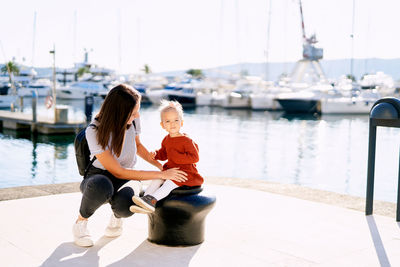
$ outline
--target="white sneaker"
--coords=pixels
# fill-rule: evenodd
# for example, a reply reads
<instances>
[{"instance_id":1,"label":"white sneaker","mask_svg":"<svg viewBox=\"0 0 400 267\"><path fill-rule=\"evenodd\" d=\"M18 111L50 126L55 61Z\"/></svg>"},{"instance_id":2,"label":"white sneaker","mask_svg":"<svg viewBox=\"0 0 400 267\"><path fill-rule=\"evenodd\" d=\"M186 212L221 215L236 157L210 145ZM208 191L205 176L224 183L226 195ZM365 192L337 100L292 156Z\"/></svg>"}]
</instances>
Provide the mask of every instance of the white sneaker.
<instances>
[{"instance_id":1,"label":"white sneaker","mask_svg":"<svg viewBox=\"0 0 400 267\"><path fill-rule=\"evenodd\" d=\"M134 204L135 205L131 205L130 207L130 211L133 213L137 213L148 214L152 212L150 211L149 211L138 206Z\"/></svg>"},{"instance_id":2,"label":"white sneaker","mask_svg":"<svg viewBox=\"0 0 400 267\"><path fill-rule=\"evenodd\" d=\"M72 233L73 231L74 243L77 245L83 247L88 247L93 246L93 242L87 228L87 220L78 220L73 226Z\"/></svg>"},{"instance_id":3,"label":"white sneaker","mask_svg":"<svg viewBox=\"0 0 400 267\"><path fill-rule=\"evenodd\" d=\"M105 230L105 236L108 237L116 237L121 235L122 231L122 218L116 218L112 213L109 224Z\"/></svg>"}]
</instances>

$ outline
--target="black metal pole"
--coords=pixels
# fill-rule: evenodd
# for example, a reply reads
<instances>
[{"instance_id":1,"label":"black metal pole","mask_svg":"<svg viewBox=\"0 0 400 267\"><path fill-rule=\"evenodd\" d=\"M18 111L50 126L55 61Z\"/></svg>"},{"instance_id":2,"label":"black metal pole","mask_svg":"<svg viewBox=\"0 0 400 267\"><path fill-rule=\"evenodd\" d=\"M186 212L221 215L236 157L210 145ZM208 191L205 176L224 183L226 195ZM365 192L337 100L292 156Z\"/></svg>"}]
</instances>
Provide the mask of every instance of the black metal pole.
<instances>
[{"instance_id":1,"label":"black metal pole","mask_svg":"<svg viewBox=\"0 0 400 267\"><path fill-rule=\"evenodd\" d=\"M37 130L37 110L38 94L36 89L34 90L32 90L32 104L31 102L32 108L32 121L31 130L34 134Z\"/></svg>"},{"instance_id":2,"label":"black metal pole","mask_svg":"<svg viewBox=\"0 0 400 267\"><path fill-rule=\"evenodd\" d=\"M89 123L91 122L93 109L94 99L94 97L90 95L85 97L85 110L86 122Z\"/></svg>"},{"instance_id":3,"label":"black metal pole","mask_svg":"<svg viewBox=\"0 0 400 267\"><path fill-rule=\"evenodd\" d=\"M371 215L373 211L373 200L374 182L375 162L376 140L376 126L370 119L369 134L369 139L368 160L367 185L366 200L366 207L365 214L367 215Z\"/></svg>"}]
</instances>

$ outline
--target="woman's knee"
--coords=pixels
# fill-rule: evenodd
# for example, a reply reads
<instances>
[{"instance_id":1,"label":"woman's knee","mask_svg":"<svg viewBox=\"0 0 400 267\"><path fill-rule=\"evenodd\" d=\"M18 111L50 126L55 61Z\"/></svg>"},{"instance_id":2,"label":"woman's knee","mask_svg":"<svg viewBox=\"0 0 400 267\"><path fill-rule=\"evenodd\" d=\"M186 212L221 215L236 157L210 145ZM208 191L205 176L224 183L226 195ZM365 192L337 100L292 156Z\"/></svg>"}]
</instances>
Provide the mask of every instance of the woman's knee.
<instances>
[{"instance_id":1,"label":"woman's knee","mask_svg":"<svg viewBox=\"0 0 400 267\"><path fill-rule=\"evenodd\" d=\"M114 192L114 188L112 183L108 177L104 175L98 174L86 178L82 183L81 186L81 190L84 196L87 197L93 196L102 198L109 199L111 198Z\"/></svg>"},{"instance_id":2,"label":"woman's knee","mask_svg":"<svg viewBox=\"0 0 400 267\"><path fill-rule=\"evenodd\" d=\"M129 209L131 205L133 205L132 197L135 195L134 189L132 187L128 186L124 187L117 192L112 198L111 202L110 202L112 209L114 213L117 217L128 217L132 215L133 214Z\"/></svg>"}]
</instances>

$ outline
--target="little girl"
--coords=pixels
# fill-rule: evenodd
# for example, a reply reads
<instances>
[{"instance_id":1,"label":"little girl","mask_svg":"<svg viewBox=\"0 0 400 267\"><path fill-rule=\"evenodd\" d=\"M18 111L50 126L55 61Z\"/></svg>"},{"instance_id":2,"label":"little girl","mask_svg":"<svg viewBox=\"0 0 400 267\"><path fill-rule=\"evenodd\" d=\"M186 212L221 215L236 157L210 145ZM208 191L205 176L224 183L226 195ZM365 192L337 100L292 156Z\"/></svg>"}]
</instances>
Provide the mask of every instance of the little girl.
<instances>
[{"instance_id":1,"label":"little girl","mask_svg":"<svg viewBox=\"0 0 400 267\"><path fill-rule=\"evenodd\" d=\"M185 134L180 132L181 128L183 125L183 110L181 104L175 101L169 101L163 100L160 107L161 127L169 133L163 140L161 145L161 149L150 153L154 159L163 161L168 160L163 166L163 170L165 170L178 167L181 170L186 172L188 179L184 182L179 182L168 180L160 180L162 179L153 180L145 192L143 197L133 196L132 199L135 204L150 212L154 212L157 201L166 197L174 189L180 186L201 186L204 180L198 172L196 168L196 164L199 160L199 153L197 144Z\"/></svg>"}]
</instances>

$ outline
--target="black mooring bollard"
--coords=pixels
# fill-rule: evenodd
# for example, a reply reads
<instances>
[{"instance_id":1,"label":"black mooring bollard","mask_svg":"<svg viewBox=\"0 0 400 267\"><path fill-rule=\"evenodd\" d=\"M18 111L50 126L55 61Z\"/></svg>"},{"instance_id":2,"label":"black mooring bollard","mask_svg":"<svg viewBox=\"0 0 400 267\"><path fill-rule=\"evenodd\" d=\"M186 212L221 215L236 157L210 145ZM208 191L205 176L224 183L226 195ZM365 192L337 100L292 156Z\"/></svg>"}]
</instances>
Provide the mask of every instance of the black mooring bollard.
<instances>
[{"instance_id":1,"label":"black mooring bollard","mask_svg":"<svg viewBox=\"0 0 400 267\"><path fill-rule=\"evenodd\" d=\"M89 123L91 122L93 109L94 101L94 97L92 96L86 96L85 99L85 110L86 122Z\"/></svg>"},{"instance_id":2,"label":"black mooring bollard","mask_svg":"<svg viewBox=\"0 0 400 267\"><path fill-rule=\"evenodd\" d=\"M32 104L32 122L35 123L37 122L37 110L38 94L36 89L31 91L32 95L32 99L31 102L32 100L31 106Z\"/></svg>"},{"instance_id":3,"label":"black mooring bollard","mask_svg":"<svg viewBox=\"0 0 400 267\"><path fill-rule=\"evenodd\" d=\"M387 97L379 100L375 103L371 109L370 113L369 136L368 160L367 181L366 206L365 215L371 215L373 211L373 199L374 185L375 163L376 141L376 129L378 126L385 127L393 127L400 128L400 100L392 97ZM400 221L400 158L399 161L398 184L397 198L397 202L396 221Z\"/></svg>"},{"instance_id":4,"label":"black mooring bollard","mask_svg":"<svg viewBox=\"0 0 400 267\"><path fill-rule=\"evenodd\" d=\"M172 191L170 195L157 203L155 212L148 215L148 241L158 244L169 246L192 246L200 244L204 241L205 227L205 220L207 215L215 205L216 201L216 196L204 194L202 187L197 187L189 188L181 187Z\"/></svg>"},{"instance_id":5,"label":"black mooring bollard","mask_svg":"<svg viewBox=\"0 0 400 267\"><path fill-rule=\"evenodd\" d=\"M38 93L36 89L31 91L32 95L31 103L32 107L32 121L31 130L34 134L37 130L37 111Z\"/></svg>"}]
</instances>

